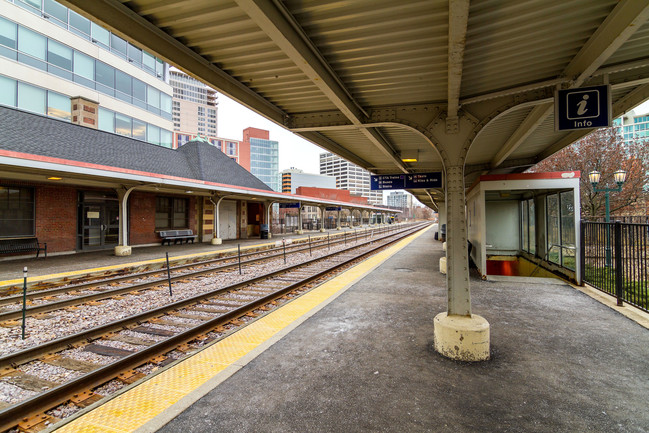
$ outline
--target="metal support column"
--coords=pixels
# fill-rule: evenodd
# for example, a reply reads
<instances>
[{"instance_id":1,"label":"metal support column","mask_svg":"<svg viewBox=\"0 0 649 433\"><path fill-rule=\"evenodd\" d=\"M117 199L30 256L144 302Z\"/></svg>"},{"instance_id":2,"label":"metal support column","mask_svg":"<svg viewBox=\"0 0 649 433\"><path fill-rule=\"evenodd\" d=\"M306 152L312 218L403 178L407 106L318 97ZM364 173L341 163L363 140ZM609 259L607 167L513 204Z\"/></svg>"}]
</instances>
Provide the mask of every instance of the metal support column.
<instances>
[{"instance_id":1,"label":"metal support column","mask_svg":"<svg viewBox=\"0 0 649 433\"><path fill-rule=\"evenodd\" d=\"M447 167L446 196L447 225L446 229L447 237L447 276L448 298L448 315L471 316L471 306L469 282L467 236L465 206L465 196L463 170L462 166Z\"/></svg>"}]
</instances>

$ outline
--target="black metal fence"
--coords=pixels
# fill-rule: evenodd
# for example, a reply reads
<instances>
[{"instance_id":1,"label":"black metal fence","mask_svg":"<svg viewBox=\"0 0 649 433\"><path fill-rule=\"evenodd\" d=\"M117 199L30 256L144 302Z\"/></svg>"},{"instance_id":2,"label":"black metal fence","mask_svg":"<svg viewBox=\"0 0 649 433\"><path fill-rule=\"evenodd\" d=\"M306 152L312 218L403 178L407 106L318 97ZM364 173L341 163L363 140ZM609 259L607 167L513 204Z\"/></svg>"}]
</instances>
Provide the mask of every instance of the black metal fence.
<instances>
[{"instance_id":1,"label":"black metal fence","mask_svg":"<svg viewBox=\"0 0 649 433\"><path fill-rule=\"evenodd\" d=\"M649 224L643 224L623 223L619 221L607 223L582 221L581 226L581 236L582 254L581 258L582 280L599 289L616 297L618 305L627 302L645 311L649 311L649 296L648 292L649 278Z\"/></svg>"}]
</instances>

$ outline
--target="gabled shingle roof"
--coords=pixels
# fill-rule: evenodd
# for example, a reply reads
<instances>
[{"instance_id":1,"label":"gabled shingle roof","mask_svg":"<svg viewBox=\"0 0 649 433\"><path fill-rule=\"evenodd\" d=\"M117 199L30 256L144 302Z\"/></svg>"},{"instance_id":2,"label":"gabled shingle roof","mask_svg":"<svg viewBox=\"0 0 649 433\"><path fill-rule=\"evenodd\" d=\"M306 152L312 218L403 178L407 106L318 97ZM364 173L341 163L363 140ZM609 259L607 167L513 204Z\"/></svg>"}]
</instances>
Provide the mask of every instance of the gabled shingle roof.
<instances>
[{"instance_id":1,"label":"gabled shingle roof","mask_svg":"<svg viewBox=\"0 0 649 433\"><path fill-rule=\"evenodd\" d=\"M176 150L170 149L121 136L10 108L0 106L0 149L42 156L102 165L157 174L214 182L229 185L271 191L269 187L218 149L203 141L193 140Z\"/></svg>"}]
</instances>

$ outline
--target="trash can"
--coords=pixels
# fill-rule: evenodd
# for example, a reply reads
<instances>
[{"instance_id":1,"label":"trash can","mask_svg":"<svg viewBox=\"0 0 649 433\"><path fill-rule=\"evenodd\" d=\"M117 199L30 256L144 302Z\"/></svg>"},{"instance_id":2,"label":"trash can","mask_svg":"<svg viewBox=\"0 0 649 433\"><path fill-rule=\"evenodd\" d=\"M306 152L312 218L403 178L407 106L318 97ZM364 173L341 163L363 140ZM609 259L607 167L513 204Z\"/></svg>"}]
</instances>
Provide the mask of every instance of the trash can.
<instances>
[{"instance_id":1,"label":"trash can","mask_svg":"<svg viewBox=\"0 0 649 433\"><path fill-rule=\"evenodd\" d=\"M261 224L260 227L260 235L261 239L269 239L269 228L268 224Z\"/></svg>"}]
</instances>

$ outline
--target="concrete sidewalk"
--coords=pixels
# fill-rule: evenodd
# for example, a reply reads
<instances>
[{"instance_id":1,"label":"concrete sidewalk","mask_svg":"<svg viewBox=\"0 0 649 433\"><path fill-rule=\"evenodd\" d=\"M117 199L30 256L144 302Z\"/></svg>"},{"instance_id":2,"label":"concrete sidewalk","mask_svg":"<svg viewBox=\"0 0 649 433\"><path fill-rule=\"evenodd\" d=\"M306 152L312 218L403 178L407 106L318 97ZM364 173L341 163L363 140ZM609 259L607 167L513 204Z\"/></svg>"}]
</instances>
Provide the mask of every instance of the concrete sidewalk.
<instances>
[{"instance_id":1,"label":"concrete sidewalk","mask_svg":"<svg viewBox=\"0 0 649 433\"><path fill-rule=\"evenodd\" d=\"M649 331L566 284L530 284L482 281L474 277L471 282L473 312L482 315L491 323L491 361L473 364L455 362L442 357L432 350L433 317L446 309L445 277L437 272L442 249L430 230L352 287L159 430L163 432L361 432L649 432Z\"/></svg>"}]
</instances>

